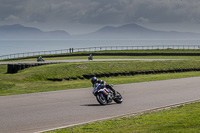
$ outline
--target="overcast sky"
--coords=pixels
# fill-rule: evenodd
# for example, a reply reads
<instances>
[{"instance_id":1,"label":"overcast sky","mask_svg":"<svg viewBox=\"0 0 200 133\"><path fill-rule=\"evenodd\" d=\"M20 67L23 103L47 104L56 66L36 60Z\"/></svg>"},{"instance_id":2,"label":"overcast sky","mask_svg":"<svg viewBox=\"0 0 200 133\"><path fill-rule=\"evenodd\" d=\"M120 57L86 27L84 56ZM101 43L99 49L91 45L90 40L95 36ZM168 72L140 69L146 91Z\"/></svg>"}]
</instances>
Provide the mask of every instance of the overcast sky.
<instances>
[{"instance_id":1,"label":"overcast sky","mask_svg":"<svg viewBox=\"0 0 200 133\"><path fill-rule=\"evenodd\" d=\"M0 0L0 25L9 24L21 24L25 26L33 26L41 29L46 31L55 29L64 30L72 34L86 33L89 32L94 31L106 25L113 26L118 26L130 23L134 23L154 29L166 30L170 30L200 32L200 0Z\"/></svg>"}]
</instances>

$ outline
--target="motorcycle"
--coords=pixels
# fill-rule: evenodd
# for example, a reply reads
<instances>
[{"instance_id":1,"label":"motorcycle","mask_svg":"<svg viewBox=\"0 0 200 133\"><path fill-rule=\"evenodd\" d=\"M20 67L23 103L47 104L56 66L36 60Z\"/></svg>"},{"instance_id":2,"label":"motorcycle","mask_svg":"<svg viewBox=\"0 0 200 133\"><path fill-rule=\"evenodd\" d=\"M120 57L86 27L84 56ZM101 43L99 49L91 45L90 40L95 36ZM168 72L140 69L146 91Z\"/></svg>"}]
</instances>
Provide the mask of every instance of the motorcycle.
<instances>
[{"instance_id":1,"label":"motorcycle","mask_svg":"<svg viewBox=\"0 0 200 133\"><path fill-rule=\"evenodd\" d=\"M45 61L40 55L37 59L37 62L43 61L44 62Z\"/></svg>"},{"instance_id":2,"label":"motorcycle","mask_svg":"<svg viewBox=\"0 0 200 133\"><path fill-rule=\"evenodd\" d=\"M91 54L88 56L88 60L90 60L88 61L93 60L93 58Z\"/></svg>"},{"instance_id":3,"label":"motorcycle","mask_svg":"<svg viewBox=\"0 0 200 133\"><path fill-rule=\"evenodd\" d=\"M110 85L102 86L102 84L98 84L94 89L93 92L94 96L96 96L97 101L102 105L106 105L110 103L114 100L116 103L121 104L123 100L123 99L120 93L116 91L115 90L115 95L114 92L110 89L109 88L114 86L112 85Z\"/></svg>"}]
</instances>

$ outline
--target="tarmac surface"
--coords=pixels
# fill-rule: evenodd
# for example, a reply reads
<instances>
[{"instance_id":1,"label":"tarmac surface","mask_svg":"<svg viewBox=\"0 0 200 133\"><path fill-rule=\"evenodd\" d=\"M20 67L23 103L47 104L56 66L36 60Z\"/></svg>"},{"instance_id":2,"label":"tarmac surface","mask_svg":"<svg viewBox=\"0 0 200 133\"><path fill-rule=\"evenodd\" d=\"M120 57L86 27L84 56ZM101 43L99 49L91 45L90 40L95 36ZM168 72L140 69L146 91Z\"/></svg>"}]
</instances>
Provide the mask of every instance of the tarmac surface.
<instances>
[{"instance_id":1,"label":"tarmac surface","mask_svg":"<svg viewBox=\"0 0 200 133\"><path fill-rule=\"evenodd\" d=\"M29 61L23 61L7 62L0 62L0 64L24 64L22 63L26 64L31 63L29 64L34 63L59 63L74 62L85 62L89 60L85 59L80 59L78 60L46 60L45 62ZM185 59L95 59L92 61L161 61L176 60L187 60Z\"/></svg>"},{"instance_id":2,"label":"tarmac surface","mask_svg":"<svg viewBox=\"0 0 200 133\"><path fill-rule=\"evenodd\" d=\"M122 94L124 100L122 104L117 104L113 102L112 104L104 106L100 106L96 99L92 93L92 88L85 88L69 90L48 92L30 94L26 94L9 96L0 96L0 132L3 133L23 133L40 132L58 128L62 127L66 127L74 125L81 124L94 121L102 120L125 115L128 114L132 114L149 110L162 108L187 102L195 101L200 99L200 77L193 77L191 78L187 78L168 80L137 83L118 85L114 86L116 90Z\"/></svg>"}]
</instances>

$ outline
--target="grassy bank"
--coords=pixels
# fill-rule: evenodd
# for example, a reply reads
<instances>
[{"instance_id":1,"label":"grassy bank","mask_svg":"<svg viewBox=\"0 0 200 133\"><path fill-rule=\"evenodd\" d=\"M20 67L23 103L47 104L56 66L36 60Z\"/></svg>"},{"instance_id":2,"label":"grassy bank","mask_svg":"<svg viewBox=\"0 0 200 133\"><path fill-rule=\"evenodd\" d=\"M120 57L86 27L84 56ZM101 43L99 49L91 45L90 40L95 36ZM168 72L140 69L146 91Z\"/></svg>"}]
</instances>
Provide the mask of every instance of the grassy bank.
<instances>
[{"instance_id":1,"label":"grassy bank","mask_svg":"<svg viewBox=\"0 0 200 133\"><path fill-rule=\"evenodd\" d=\"M182 68L199 68L200 66L200 61L196 60L183 60L179 61L121 61L115 62L117 61L103 62L90 62L72 63L68 63L54 64L41 66L28 69L26 69L14 75L13 77L21 77L22 80L32 80L34 81L39 80L39 81L48 79L49 78L61 78L74 77L81 76L85 74L103 73L116 72L121 72L138 71L159 70Z\"/></svg>"},{"instance_id":2,"label":"grassy bank","mask_svg":"<svg viewBox=\"0 0 200 133\"><path fill-rule=\"evenodd\" d=\"M52 131L49 133L74 133L78 132L85 133L92 133L94 132L99 133L103 132L110 133L133 133L131 132L138 133L147 133L151 132L162 133L169 133L173 132L178 133L198 133L200 130L200 125L199 127L200 119L200 102L196 102L198 103L195 103L184 105L170 109L166 109L161 111L153 112L147 112L143 114L138 114L134 116L130 116L104 121L78 126Z\"/></svg>"},{"instance_id":3,"label":"grassy bank","mask_svg":"<svg viewBox=\"0 0 200 133\"><path fill-rule=\"evenodd\" d=\"M30 68L23 70L18 73L14 74L6 74L6 65L0 65L0 96L9 95L20 94L41 92L48 91L62 90L80 88L91 87L90 80L64 80L60 82L55 82L46 80L49 78L62 78L80 76L84 74L102 73L113 72L139 71L152 70L166 69L183 68L199 68L200 64L200 60L185 60L181 61L136 61L104 62L92 62L70 63L54 64L41 66ZM119 84L130 83L151 81L160 80L180 78L200 76L200 72L187 72L183 73L163 74L138 75L132 76L122 76L106 78L101 78L107 81L107 83L112 84Z\"/></svg>"},{"instance_id":4,"label":"grassy bank","mask_svg":"<svg viewBox=\"0 0 200 133\"><path fill-rule=\"evenodd\" d=\"M0 96L11 95L20 94L33 93L50 91L65 90L69 89L73 89L82 88L91 87L91 83L90 80L77 80L67 81L65 80L61 82L41 81L24 81L15 80L11 81L0 81L1 82L0 87ZM161 80L174 79L180 78L193 77L200 76L200 72L186 72L186 73L166 74L146 75L126 76L117 77L107 78L101 78L101 79L106 81L109 84L116 84L114 85L120 84L131 83L144 82Z\"/></svg>"},{"instance_id":5,"label":"grassy bank","mask_svg":"<svg viewBox=\"0 0 200 133\"><path fill-rule=\"evenodd\" d=\"M89 80L69 80L71 81L64 80L60 82L56 82L48 81L47 79L57 78L62 79L70 77L74 77L81 76L85 74L103 73L118 72L141 71L173 69L180 68L200 68L200 56L94 56L94 59L156 59L188 59L190 60L174 61L122 61L114 62L116 61L108 62L97 62L93 61L91 62L71 63L53 64L35 67L30 68L22 70L15 74L7 74L7 65L0 65L0 96L9 95L40 92L60 90L73 89L77 88L90 87L91 85ZM150 75L144 75L126 76L122 76L107 78L101 78L112 84L118 84L149 81L179 78L187 77L200 76L200 72L189 72L185 73L162 74ZM167 49L165 50L130 50L108 51L99 51L96 53L110 53L114 52L125 53L200 53L200 50L181 50ZM60 60L83 59L87 59L87 56L72 56L68 57L54 57L44 58L47 60ZM20 60L22 61L35 60L34 58ZM78 52L81 53L91 53L89 52ZM72 54L77 54L76 52Z\"/></svg>"}]
</instances>

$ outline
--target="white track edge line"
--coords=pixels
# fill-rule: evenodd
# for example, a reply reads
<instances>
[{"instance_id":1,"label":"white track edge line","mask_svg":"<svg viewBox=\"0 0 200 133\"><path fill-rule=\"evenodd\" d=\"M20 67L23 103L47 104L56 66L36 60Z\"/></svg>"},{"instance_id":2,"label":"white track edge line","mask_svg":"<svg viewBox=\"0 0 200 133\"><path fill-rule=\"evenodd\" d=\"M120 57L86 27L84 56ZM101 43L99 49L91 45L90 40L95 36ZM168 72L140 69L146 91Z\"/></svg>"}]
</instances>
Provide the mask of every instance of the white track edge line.
<instances>
[{"instance_id":1,"label":"white track edge line","mask_svg":"<svg viewBox=\"0 0 200 133\"><path fill-rule=\"evenodd\" d=\"M40 131L34 132L35 133L40 133L56 130L66 128L75 126L82 125L95 122L107 120L121 117L126 116L139 114L137 113L143 113L151 111L162 110L166 108L169 108L179 106L186 104L198 102L200 101L200 99L196 99L198 100L187 101L187 102L180 103L169 105L164 106L151 109L147 109L142 111L129 113L125 114L118 115L110 117L103 118L101 119L93 120L85 122L74 124L69 125L65 126L55 127L57 128L52 128Z\"/></svg>"}]
</instances>

